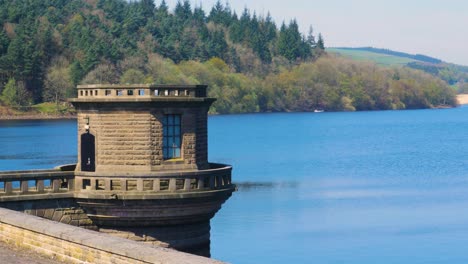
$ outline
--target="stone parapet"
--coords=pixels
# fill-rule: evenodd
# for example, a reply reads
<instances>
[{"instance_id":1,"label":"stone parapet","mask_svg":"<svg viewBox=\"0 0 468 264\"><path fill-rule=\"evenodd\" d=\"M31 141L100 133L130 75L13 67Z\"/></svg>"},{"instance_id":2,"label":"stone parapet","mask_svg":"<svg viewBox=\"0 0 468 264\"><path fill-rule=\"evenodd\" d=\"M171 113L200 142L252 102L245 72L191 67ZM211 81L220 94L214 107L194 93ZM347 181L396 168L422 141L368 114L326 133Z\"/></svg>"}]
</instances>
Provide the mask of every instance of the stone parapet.
<instances>
[{"instance_id":1,"label":"stone parapet","mask_svg":"<svg viewBox=\"0 0 468 264\"><path fill-rule=\"evenodd\" d=\"M185 99L192 98L201 98L206 97L207 93L206 94L207 85L165 85L143 84L133 84L129 85L113 84L95 84L91 85L77 85L78 93L78 99L94 100L97 99L114 99L121 100L130 99L134 100L152 98L181 98Z\"/></svg>"},{"instance_id":2,"label":"stone parapet","mask_svg":"<svg viewBox=\"0 0 468 264\"><path fill-rule=\"evenodd\" d=\"M31 249L41 254L47 255L69 263L100 263L104 264L111 263L164 263L168 264L175 263L208 264L221 262L207 258L184 253L165 248L161 248L109 235L51 221L45 219L27 215L6 209L0 207L0 240L21 247Z\"/></svg>"},{"instance_id":3,"label":"stone parapet","mask_svg":"<svg viewBox=\"0 0 468 264\"><path fill-rule=\"evenodd\" d=\"M19 171L8 171L0 172L0 202L23 200L48 199L60 199L73 197L74 183L74 171L63 171L59 169L55 169L53 170L41 170Z\"/></svg>"}]
</instances>

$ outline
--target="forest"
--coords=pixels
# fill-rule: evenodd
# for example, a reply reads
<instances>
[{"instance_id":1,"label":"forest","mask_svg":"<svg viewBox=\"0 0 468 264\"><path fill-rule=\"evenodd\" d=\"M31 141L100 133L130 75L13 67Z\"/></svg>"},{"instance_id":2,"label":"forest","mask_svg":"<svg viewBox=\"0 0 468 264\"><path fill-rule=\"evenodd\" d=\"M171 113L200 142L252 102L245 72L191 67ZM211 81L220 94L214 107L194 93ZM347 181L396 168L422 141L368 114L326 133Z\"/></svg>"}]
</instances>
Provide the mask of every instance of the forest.
<instances>
[{"instance_id":1,"label":"forest","mask_svg":"<svg viewBox=\"0 0 468 264\"><path fill-rule=\"evenodd\" d=\"M382 68L373 64L353 61L326 54L324 39L320 33L316 34L311 26L306 34L300 33L297 21L293 20L276 24L270 14L259 15L246 8L239 15L227 4L218 1L207 14L201 6L192 7L188 0L178 2L171 10L164 0L156 3L152 0L127 1L123 0L75 0L71 1L55 0L0 0L0 18L3 24L0 30L0 101L5 106L21 109L44 102L61 104L74 95L76 84L105 83L208 84L210 96L218 98L211 111L215 113L271 112L284 111L312 111L318 108L330 111L342 111L427 108L456 105L455 92L445 81L418 70L403 68Z\"/></svg>"}]
</instances>

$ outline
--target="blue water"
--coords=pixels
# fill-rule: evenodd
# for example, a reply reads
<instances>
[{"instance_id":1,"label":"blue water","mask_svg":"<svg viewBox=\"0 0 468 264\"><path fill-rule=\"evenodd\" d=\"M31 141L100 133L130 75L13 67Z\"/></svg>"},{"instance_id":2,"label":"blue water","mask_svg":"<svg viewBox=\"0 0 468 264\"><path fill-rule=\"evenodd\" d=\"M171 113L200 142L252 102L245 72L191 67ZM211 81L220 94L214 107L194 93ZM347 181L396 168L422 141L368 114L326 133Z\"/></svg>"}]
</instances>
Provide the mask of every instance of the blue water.
<instances>
[{"instance_id":1,"label":"blue water","mask_svg":"<svg viewBox=\"0 0 468 264\"><path fill-rule=\"evenodd\" d=\"M233 178L240 188L223 206L211 223L211 252L213 258L235 263L468 263L468 142L465 138L468 130L468 107L454 109L344 113L302 113L213 116L209 118L209 161L229 163L234 166ZM76 161L76 121L31 121L9 122L0 121L0 170L46 168Z\"/></svg>"}]
</instances>

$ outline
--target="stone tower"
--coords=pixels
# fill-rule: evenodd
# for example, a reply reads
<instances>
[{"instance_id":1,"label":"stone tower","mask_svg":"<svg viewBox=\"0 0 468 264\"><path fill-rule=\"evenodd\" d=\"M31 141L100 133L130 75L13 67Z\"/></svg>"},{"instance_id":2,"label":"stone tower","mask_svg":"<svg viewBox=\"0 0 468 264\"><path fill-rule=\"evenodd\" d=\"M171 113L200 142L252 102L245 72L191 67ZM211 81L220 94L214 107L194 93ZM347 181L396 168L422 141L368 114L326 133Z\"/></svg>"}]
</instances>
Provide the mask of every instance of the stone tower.
<instances>
[{"instance_id":1,"label":"stone tower","mask_svg":"<svg viewBox=\"0 0 468 264\"><path fill-rule=\"evenodd\" d=\"M208 162L207 145L207 115L209 107L216 100L207 97L205 85L186 86L158 85L79 85L78 90L78 97L70 100L76 109L78 121L78 162L75 172L75 196L78 202L101 231L145 242L168 246L187 251L208 255L205 251L209 243L210 220L236 188L231 182L231 166Z\"/></svg>"}]
</instances>

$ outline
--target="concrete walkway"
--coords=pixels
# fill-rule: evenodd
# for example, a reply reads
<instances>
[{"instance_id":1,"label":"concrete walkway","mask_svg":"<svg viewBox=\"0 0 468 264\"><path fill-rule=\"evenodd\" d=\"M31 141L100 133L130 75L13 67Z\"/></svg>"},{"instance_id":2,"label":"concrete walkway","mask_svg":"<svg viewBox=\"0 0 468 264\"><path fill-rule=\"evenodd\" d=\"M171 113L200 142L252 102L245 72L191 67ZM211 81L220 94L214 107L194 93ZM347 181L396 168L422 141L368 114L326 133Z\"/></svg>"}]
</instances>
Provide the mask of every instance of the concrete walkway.
<instances>
[{"instance_id":1,"label":"concrete walkway","mask_svg":"<svg viewBox=\"0 0 468 264\"><path fill-rule=\"evenodd\" d=\"M21 248L15 247L6 243L0 242L0 263L31 264L55 264L64 263L57 260L40 255L32 251Z\"/></svg>"}]
</instances>

